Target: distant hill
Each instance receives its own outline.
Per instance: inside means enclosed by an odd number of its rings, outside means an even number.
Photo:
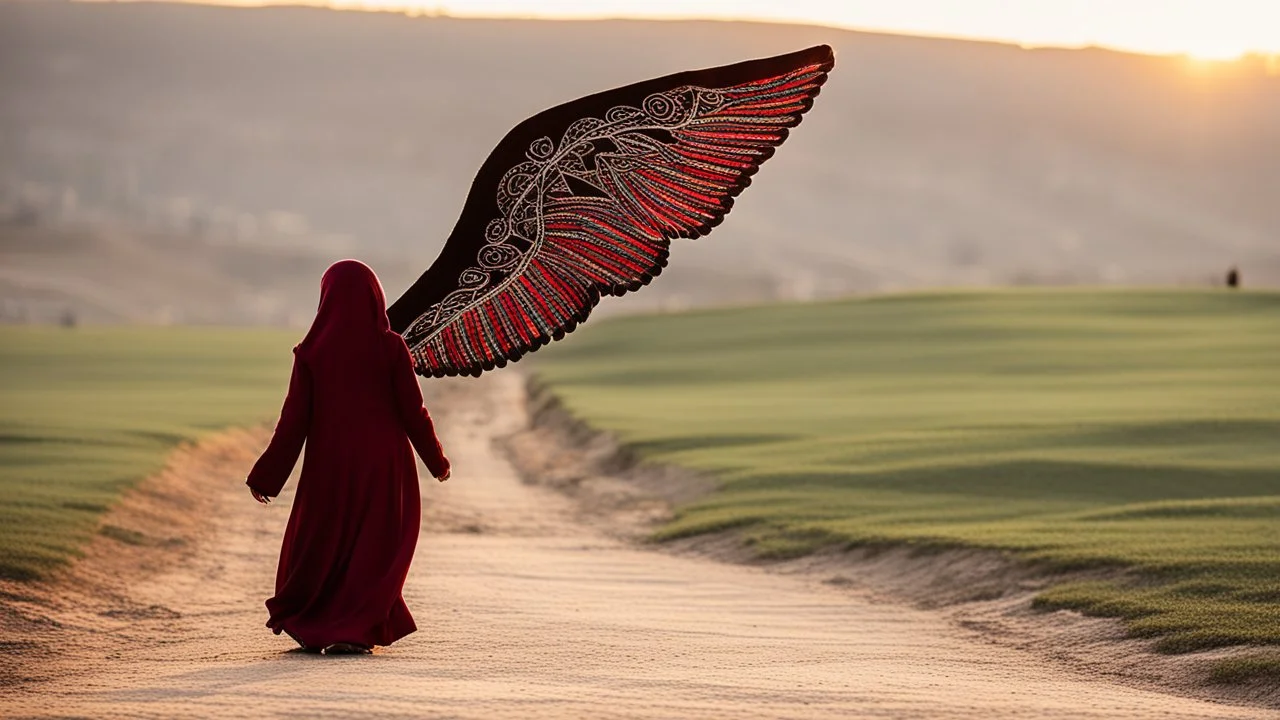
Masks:
[[[714,22],[559,22],[471,20],[296,8],[241,9],[188,5],[44,2],[0,2],[0,297],[10,309],[67,305],[91,317],[137,320],[295,322],[313,308],[318,271],[333,258],[356,255],[373,263],[394,297],[433,259],[456,217],[475,170],[505,130],[536,111],[589,92],[673,71],[763,56],[826,41],[837,48],[838,66],[814,110],[712,238],[678,244],[670,270],[652,288],[617,308],[818,296],[921,286],[1033,283],[1206,284],[1238,262],[1246,285],[1280,284],[1280,81],[1258,62],[1198,73],[1183,61],[1094,50],[1027,50],[1005,45],[857,33],[816,27]],[[80,242],[73,254],[41,249]],[[154,311],[171,292],[171,311]],[[175,282],[185,271],[204,279]]]

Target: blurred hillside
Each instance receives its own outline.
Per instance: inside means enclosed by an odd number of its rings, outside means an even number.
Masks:
[[[0,2],[0,299],[7,319],[43,320],[70,309],[83,319],[105,321],[303,323],[314,307],[319,272],[334,258],[358,256],[376,267],[393,298],[431,262],[455,220],[475,170],[505,130],[536,111],[586,93],[674,71],[742,60],[827,41],[838,49],[838,67],[813,112],[711,239],[678,243],[671,268],[648,290],[612,309],[819,296],[910,287],[1042,283],[1208,284],[1238,262],[1246,285],[1280,284],[1280,76],[1268,76],[1261,60],[1217,67],[1102,51],[1026,50],[1004,45],[854,33],[813,27],[718,23],[480,21],[293,8],[237,9],[188,5]]]

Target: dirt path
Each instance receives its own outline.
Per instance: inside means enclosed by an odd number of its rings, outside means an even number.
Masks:
[[[289,642],[264,630],[262,600],[269,592],[289,498],[267,509],[254,506],[232,467],[210,481],[217,513],[225,519],[186,561],[129,588],[127,595],[87,609],[64,609],[55,619],[65,646],[46,660],[57,679],[0,694],[0,716],[179,717],[335,716],[501,718],[851,717],[906,718],[1280,718],[1280,713],[1210,704],[1139,690],[1078,675],[1028,653],[992,645],[934,613],[874,602],[788,576],[639,549],[576,523],[570,501],[549,491],[524,485],[491,447],[494,438],[520,425],[520,378],[501,374],[447,396],[435,409],[456,469],[449,484],[423,483],[428,513],[406,595],[421,630],[370,658],[327,658],[288,652]]]

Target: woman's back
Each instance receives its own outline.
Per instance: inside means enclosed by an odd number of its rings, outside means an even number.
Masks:
[[[351,446],[352,451],[386,452],[386,442],[394,441],[407,446],[407,441],[392,380],[392,346],[387,338],[381,337],[359,352],[333,351],[328,348],[317,348],[300,360],[307,364],[313,386],[312,410],[308,432],[309,446],[339,443]]]

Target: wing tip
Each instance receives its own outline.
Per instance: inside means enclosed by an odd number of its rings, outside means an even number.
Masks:
[[[826,70],[833,68],[835,64],[835,50],[831,45],[823,43],[801,50],[797,54],[807,58],[811,58],[811,61],[821,65],[826,65]]]
[[[781,128],[777,143],[762,150],[758,159],[753,165],[743,170],[733,185],[728,188],[717,212],[701,225],[691,230],[675,233],[675,237],[693,239],[707,235],[722,223],[734,206],[735,200],[752,182],[752,178],[790,136],[791,130],[800,125],[808,112],[813,108],[815,101],[829,77],[829,72],[835,67],[835,52],[831,45],[822,44],[767,60],[795,59],[790,71],[794,72],[809,66],[816,66],[819,74],[812,80],[813,88],[802,100],[794,118]]]
[[[808,66],[819,66],[823,72],[828,72],[834,67],[836,60],[836,54],[834,49],[830,44],[823,43],[798,50],[749,62],[767,63],[774,66],[789,67],[793,69],[798,69]]]

